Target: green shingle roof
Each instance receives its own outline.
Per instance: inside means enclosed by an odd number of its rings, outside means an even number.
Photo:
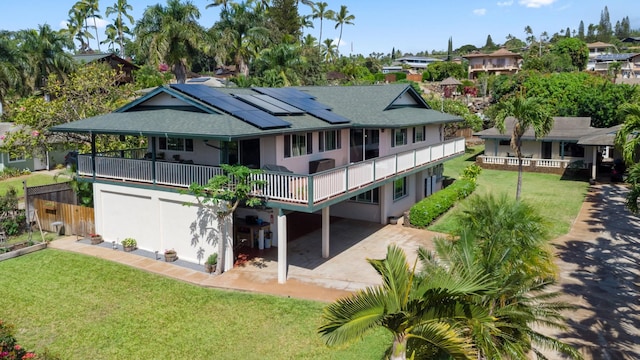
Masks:
[[[461,118],[423,107],[390,107],[396,99],[406,93],[419,100],[419,106],[426,106],[410,86],[402,84],[341,87],[298,87],[297,89],[306,92],[315,97],[317,101],[330,107],[332,111],[351,120],[351,123],[334,125],[310,115],[278,116],[292,125],[286,128],[262,130],[228,114],[205,112],[207,106],[194,99],[186,99],[185,107],[167,106],[144,106],[144,101],[160,93],[168,93],[178,98],[189,97],[169,88],[158,89],[124,107],[121,111],[56,126],[50,130],[61,132],[121,134],[136,134],[150,136],[160,135],[228,139],[262,136],[275,134],[345,128],[395,128],[462,121]],[[232,94],[256,94],[252,89],[233,88],[215,89]]]

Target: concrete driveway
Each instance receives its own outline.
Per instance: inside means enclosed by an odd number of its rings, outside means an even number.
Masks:
[[[570,233],[553,241],[557,251],[560,279],[559,290],[565,294],[563,300],[576,305],[578,309],[567,314],[569,330],[563,333],[549,332],[580,349],[586,359],[640,359],[640,241],[638,237],[640,233],[640,218],[632,215],[624,208],[624,198],[628,190],[623,185],[611,184],[600,184],[592,188]]]

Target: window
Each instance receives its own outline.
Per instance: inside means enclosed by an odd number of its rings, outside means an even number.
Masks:
[[[182,151],[193,152],[193,139],[189,139],[170,137],[161,137],[157,140],[159,140],[159,150]]]
[[[408,129],[405,128],[401,129],[394,129],[393,132],[392,147],[404,145],[408,144],[407,143],[407,130]]]
[[[319,132],[319,152],[335,150],[341,148],[341,139],[339,130],[335,130],[333,131],[329,131]]]
[[[25,161],[25,157],[24,154],[14,154],[10,153],[9,158],[9,162],[21,162]]]
[[[502,146],[510,146],[510,140],[499,140],[499,145]]]
[[[284,152],[285,158],[298,156],[310,154],[312,153],[312,133],[308,133],[304,134],[300,134],[284,135]]]
[[[421,127],[414,127],[413,130],[413,142],[415,143],[425,141],[425,127],[423,126]]]
[[[394,181],[394,200],[397,200],[407,195],[407,184],[406,177],[404,177]]]
[[[569,157],[584,157],[585,153],[584,147],[575,143],[564,143],[564,146],[563,151],[564,149],[563,155]]]
[[[351,201],[360,202],[358,203],[378,204],[379,202],[379,188],[376,188],[371,190],[357,195],[357,196],[350,198]]]

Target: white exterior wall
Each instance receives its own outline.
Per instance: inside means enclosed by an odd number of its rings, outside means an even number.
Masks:
[[[179,258],[196,263],[201,263],[211,254],[217,251],[217,245],[209,238],[214,238],[217,233],[217,223],[215,216],[211,216],[209,221],[199,222],[198,213],[201,209],[198,205],[184,206],[186,202],[196,203],[194,197],[176,193],[104,184],[94,183],[94,207],[96,223],[96,231],[101,234],[106,241],[114,241],[119,242],[128,237],[136,238],[138,248],[150,251],[158,251],[161,256],[165,249],[176,249]],[[197,230],[193,233],[190,229],[194,224]],[[227,226],[230,231],[232,226]]]
[[[411,150],[423,148],[433,144],[437,144],[443,142],[442,126],[437,124],[425,126],[425,140],[417,143],[413,143],[413,134],[414,128],[412,127],[407,128],[407,145],[396,146],[392,147],[392,138],[394,131],[390,129],[384,129],[383,133],[381,129],[380,135],[379,156],[382,157]]]
[[[334,216],[352,219],[366,221],[381,223],[385,223],[386,217],[383,222],[381,216],[380,204],[370,204],[351,201],[344,201],[331,206],[331,216]]]
[[[276,137],[261,137],[260,140],[260,155],[261,167],[267,164],[277,164],[277,159],[276,148],[277,144]]]

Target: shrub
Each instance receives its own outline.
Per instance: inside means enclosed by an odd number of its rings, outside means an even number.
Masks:
[[[426,227],[441,215],[450,209],[457,201],[465,198],[471,194],[475,189],[477,185],[474,181],[467,179],[461,179],[446,188],[439,191],[415,204],[410,210],[410,221],[411,225],[422,228]]]
[[[466,179],[472,181],[472,182],[476,182],[476,181],[482,170],[482,169],[479,165],[475,164],[472,164],[463,169],[462,174],[462,179]]]
[[[121,242],[124,248],[125,247],[136,247],[137,245],[137,241],[133,238],[126,238]]]
[[[213,265],[217,264],[217,260],[218,254],[216,253],[212,253],[214,254],[209,255],[208,260],[207,258],[206,264]]]
[[[5,359],[12,360],[31,359],[35,359],[38,357],[32,352],[28,352],[21,346],[17,342],[13,334],[14,330],[14,326],[10,324],[7,324],[0,320],[0,358]]]

